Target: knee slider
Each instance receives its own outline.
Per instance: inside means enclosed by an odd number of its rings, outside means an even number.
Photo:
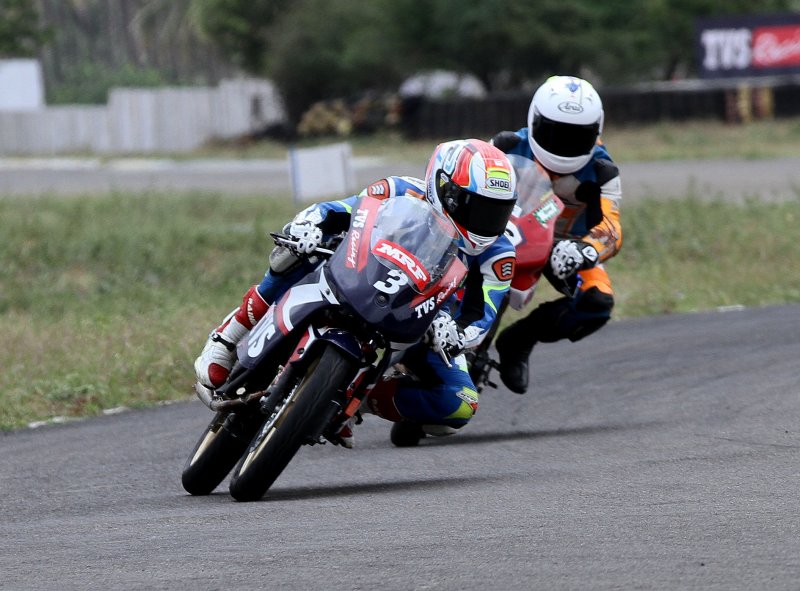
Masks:
[[[612,294],[602,292],[596,287],[592,287],[581,293],[576,304],[576,310],[580,312],[595,313],[610,312],[614,305],[614,298]]]
[[[580,340],[597,331],[609,321],[614,303],[613,295],[605,293],[593,287],[580,295],[575,307],[575,318],[568,339],[573,342]]]

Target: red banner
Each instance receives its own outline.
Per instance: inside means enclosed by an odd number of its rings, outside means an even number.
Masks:
[[[752,66],[758,68],[769,68],[800,65],[800,25],[787,25],[784,26],[760,27],[753,30],[752,47]]]

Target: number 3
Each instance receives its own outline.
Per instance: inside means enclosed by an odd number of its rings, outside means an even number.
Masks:
[[[389,271],[386,281],[378,281],[372,285],[376,289],[387,294],[393,294],[398,292],[400,288],[408,283],[408,276],[398,270],[394,269]]]

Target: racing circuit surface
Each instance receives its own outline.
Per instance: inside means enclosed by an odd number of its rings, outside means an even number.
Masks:
[[[362,589],[403,590],[512,589],[797,589],[800,584],[800,361],[800,305],[758,309],[720,311],[614,322],[584,342],[541,345],[533,353],[533,390],[524,396],[491,389],[482,395],[480,411],[464,431],[450,438],[423,441],[419,448],[397,449],[388,442],[389,424],[371,415],[356,430],[357,448],[304,447],[262,502],[239,504],[229,498],[225,482],[211,497],[189,497],[180,486],[183,462],[212,414],[197,400],[0,436],[0,471],[3,545],[0,551],[0,589]]]

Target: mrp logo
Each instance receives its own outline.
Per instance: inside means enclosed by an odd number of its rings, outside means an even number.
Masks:
[[[398,265],[412,280],[420,290],[428,283],[429,279],[427,272],[417,258],[400,246],[389,242],[385,240],[379,240],[373,249],[375,255],[391,261]]]
[[[414,308],[417,313],[417,318],[421,318],[425,315],[429,314],[435,310],[435,298],[431,297]]]

